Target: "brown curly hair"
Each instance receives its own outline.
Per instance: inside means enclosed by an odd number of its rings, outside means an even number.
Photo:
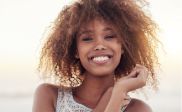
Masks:
[[[115,77],[121,77],[127,75],[132,69],[136,64],[141,64],[148,68],[151,77],[149,81],[152,86],[156,87],[157,81],[156,74],[154,70],[155,65],[158,65],[158,59],[156,53],[156,48],[159,42],[156,36],[156,32],[157,26],[155,22],[150,18],[149,14],[144,9],[145,2],[141,0],[79,0],[75,0],[72,4],[65,6],[58,16],[54,22],[53,26],[47,40],[42,49],[39,66],[39,70],[45,73],[49,73],[47,76],[57,77],[60,85],[73,87],[78,86],[82,83],[83,79],[82,74],[84,70],[79,60],[75,58],[76,50],[76,42],[77,34],[81,26],[93,20],[98,17],[108,22],[113,24],[118,31],[122,38],[123,45],[124,49],[124,53],[118,66],[115,71]]]

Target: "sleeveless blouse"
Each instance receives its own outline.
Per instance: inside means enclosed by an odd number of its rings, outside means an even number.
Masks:
[[[56,112],[93,112],[91,111],[93,110],[88,107],[82,104],[76,102],[73,97],[72,92],[69,88],[69,90],[58,89],[58,95],[57,99]],[[126,110],[126,105],[125,107],[121,108],[121,112],[124,112],[125,108]]]

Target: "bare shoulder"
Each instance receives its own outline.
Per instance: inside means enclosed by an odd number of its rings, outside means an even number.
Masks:
[[[38,95],[41,97],[45,97],[46,95],[46,98],[53,98],[53,99],[57,97],[58,90],[58,86],[46,83],[42,83],[44,84],[39,85],[36,90],[35,92],[35,96]]]
[[[56,103],[58,92],[58,86],[53,85],[44,83],[44,84],[39,85],[35,91],[34,96],[33,108],[33,112],[41,112],[39,111],[46,112],[54,112],[55,110]]]
[[[143,101],[138,99],[133,98],[127,108],[126,107],[126,112],[152,112],[152,110],[150,106]]]

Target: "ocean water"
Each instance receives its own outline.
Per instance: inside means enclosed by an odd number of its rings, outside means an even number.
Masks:
[[[14,97],[4,98],[0,98],[0,106],[1,104],[0,108],[0,112],[32,112],[32,97],[28,96],[26,97]]]
[[[36,87],[37,86],[39,81],[37,79],[35,74],[30,74],[24,75],[26,74],[20,75],[14,74],[12,75],[8,74],[4,75],[0,74],[0,108],[0,112],[30,112],[32,111],[33,97],[34,92]]]

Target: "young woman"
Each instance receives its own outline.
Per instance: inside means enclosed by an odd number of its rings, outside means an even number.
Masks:
[[[156,75],[154,71],[154,67],[157,62],[157,58],[155,50],[158,41],[155,36],[156,25],[146,13],[142,10],[142,1],[126,0],[76,0],[73,4],[65,7],[60,13],[57,18],[49,36],[42,50],[39,69],[49,74],[45,76],[56,78],[57,85],[46,84],[42,84],[36,89],[33,107],[33,112],[110,112],[151,112],[152,110],[147,104],[140,100],[128,97],[128,92],[141,88],[147,84],[156,88]]]

